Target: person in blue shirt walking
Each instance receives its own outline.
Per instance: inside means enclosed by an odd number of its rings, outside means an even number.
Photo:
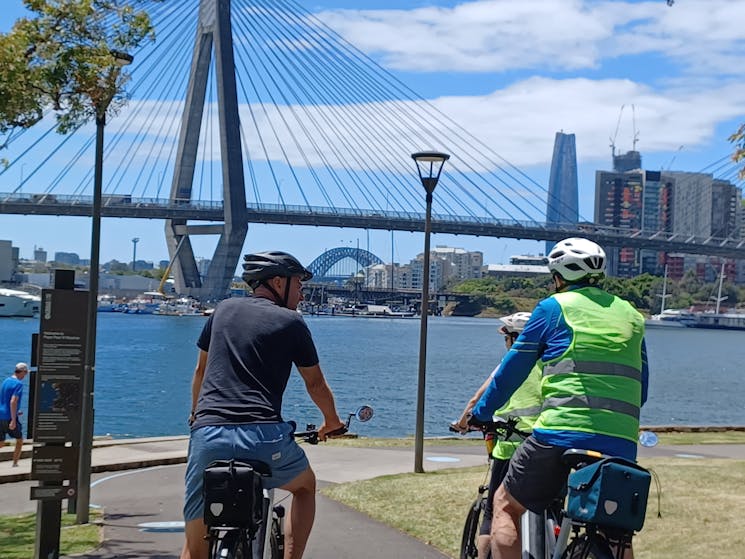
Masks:
[[[491,536],[493,559],[520,559],[519,521],[525,510],[541,513],[560,492],[570,471],[561,462],[561,455],[568,448],[589,449],[634,460],[636,455],[640,408],[647,398],[648,370],[644,337],[644,318],[631,304],[600,289],[597,284],[605,276],[606,256],[602,248],[594,242],[581,238],[571,238],[558,242],[548,255],[548,265],[553,277],[556,293],[538,303],[523,331],[502,362],[483,395],[472,410],[473,422],[487,422],[525,380],[539,359],[543,365],[541,385],[542,409],[531,435],[514,453],[503,482],[495,494]]]
[[[21,405],[23,390],[23,380],[28,372],[28,367],[26,363],[20,362],[16,364],[14,374],[4,380],[0,388],[0,440],[4,446],[7,434],[16,439],[15,449],[13,455],[13,467],[17,467],[21,455],[23,442],[22,427],[19,417],[21,414]]]

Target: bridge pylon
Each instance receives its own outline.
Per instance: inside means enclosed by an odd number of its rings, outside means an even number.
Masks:
[[[234,58],[231,16],[231,0],[200,0],[196,37],[172,183],[170,198],[174,204],[191,202],[195,167],[209,74],[214,52],[219,121],[224,210],[224,224],[208,226],[189,226],[186,219],[170,219],[166,221],[165,232],[177,292],[201,298],[221,298],[226,295],[240,257],[247,230],[247,215]],[[219,234],[219,239],[206,277],[202,278],[199,273],[189,236],[197,234]]]

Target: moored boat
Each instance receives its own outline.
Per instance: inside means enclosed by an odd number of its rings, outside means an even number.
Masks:
[[[717,297],[712,297],[716,302],[716,307],[715,311],[693,312],[682,314],[680,320],[683,325],[687,327],[709,329],[738,330],[745,330],[745,313],[737,312],[720,312],[720,303],[728,298],[722,295],[723,282],[724,278],[724,263],[719,276],[719,287]]]
[[[688,316],[689,312],[679,309],[665,309],[660,313],[652,316],[645,320],[645,327],[668,327],[681,328],[686,326],[680,319],[684,316]]]
[[[35,295],[32,295],[24,291],[0,288],[0,317],[32,317],[39,312],[41,298]]]
[[[414,311],[405,311],[395,310],[387,305],[363,304],[357,304],[346,307],[333,314],[340,316],[350,316],[372,318],[413,318],[417,316]]]

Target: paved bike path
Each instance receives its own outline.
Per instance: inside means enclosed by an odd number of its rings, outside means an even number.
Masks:
[[[105,542],[97,550],[81,556],[89,559],[134,558],[170,559],[177,558],[184,539],[181,526],[169,528],[169,524],[181,521],[184,464],[156,465],[160,455],[168,462],[174,460],[175,448],[181,445],[185,457],[185,440],[134,442],[94,450],[94,463],[104,467],[107,459],[112,460],[108,467],[113,470],[138,464],[151,467],[94,474],[90,502],[105,507]],[[445,555],[425,544],[343,505],[318,495],[315,525],[305,555],[307,559],[380,558],[400,558],[446,559]],[[319,480],[319,485],[367,479],[379,476],[413,471],[414,461],[413,449],[407,448],[361,448],[305,445],[305,449]],[[425,449],[425,467],[426,471],[461,466],[486,465],[482,450],[477,446],[445,447]],[[34,510],[36,505],[28,500],[29,487],[37,482],[4,483],[0,492],[0,509],[8,513]],[[22,477],[28,469],[27,459],[11,470]]]
[[[104,544],[92,553],[80,556],[91,559],[134,558],[168,559],[177,558],[183,542],[182,527],[168,529],[168,523],[180,522],[186,438],[161,438],[146,440],[118,441],[114,444],[94,447],[93,462],[99,472],[94,474],[90,502],[103,506],[106,512]],[[443,559],[447,557],[427,545],[345,506],[319,495],[316,522],[306,553],[307,559],[382,558],[402,558]],[[356,448],[318,445],[304,447],[317,474],[319,485],[367,479],[383,475],[412,472],[414,462],[413,449],[404,448]],[[9,461],[0,461],[0,509],[5,513],[18,513],[35,510],[35,503],[29,500],[29,488],[37,482],[12,480],[29,478],[30,460],[24,458],[18,468],[12,468]],[[431,447],[425,447],[425,470],[485,464],[483,451],[479,445]],[[640,450],[640,456],[680,456],[692,458],[745,458],[745,445],[689,445],[683,446],[666,446]],[[150,528],[145,523],[160,523],[156,529]]]

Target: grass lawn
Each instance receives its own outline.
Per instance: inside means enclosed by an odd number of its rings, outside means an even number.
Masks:
[[[714,431],[712,432],[686,432],[658,433],[660,445],[713,444],[745,444],[745,431]],[[323,444],[359,447],[414,447],[414,438],[353,438],[340,438],[329,440]],[[432,446],[462,445],[467,444],[483,445],[483,440],[477,435],[473,434],[468,436],[460,437],[456,435],[451,437],[437,438],[429,438],[424,441],[425,447]]]
[[[0,516],[0,547],[2,559],[28,559],[34,556],[34,549],[36,525],[36,513],[8,516]],[[102,539],[102,527],[94,522],[101,519],[102,515],[99,510],[91,510],[90,515],[91,524],[75,525],[75,515],[64,513],[62,517],[60,552],[62,556],[79,553],[90,550],[98,546]]]
[[[657,517],[658,510],[657,491],[653,482],[651,487],[645,527],[634,540],[636,559],[671,559],[681,557],[740,557],[745,543],[745,535],[740,514],[745,508],[745,460],[700,460],[665,458],[644,460],[642,464],[653,469],[658,475],[661,486],[659,511],[662,517]],[[444,470],[423,474],[404,474],[327,487],[322,493],[432,545],[451,557],[458,557],[462,526],[468,506],[476,494],[476,487],[484,481],[485,467]]]

